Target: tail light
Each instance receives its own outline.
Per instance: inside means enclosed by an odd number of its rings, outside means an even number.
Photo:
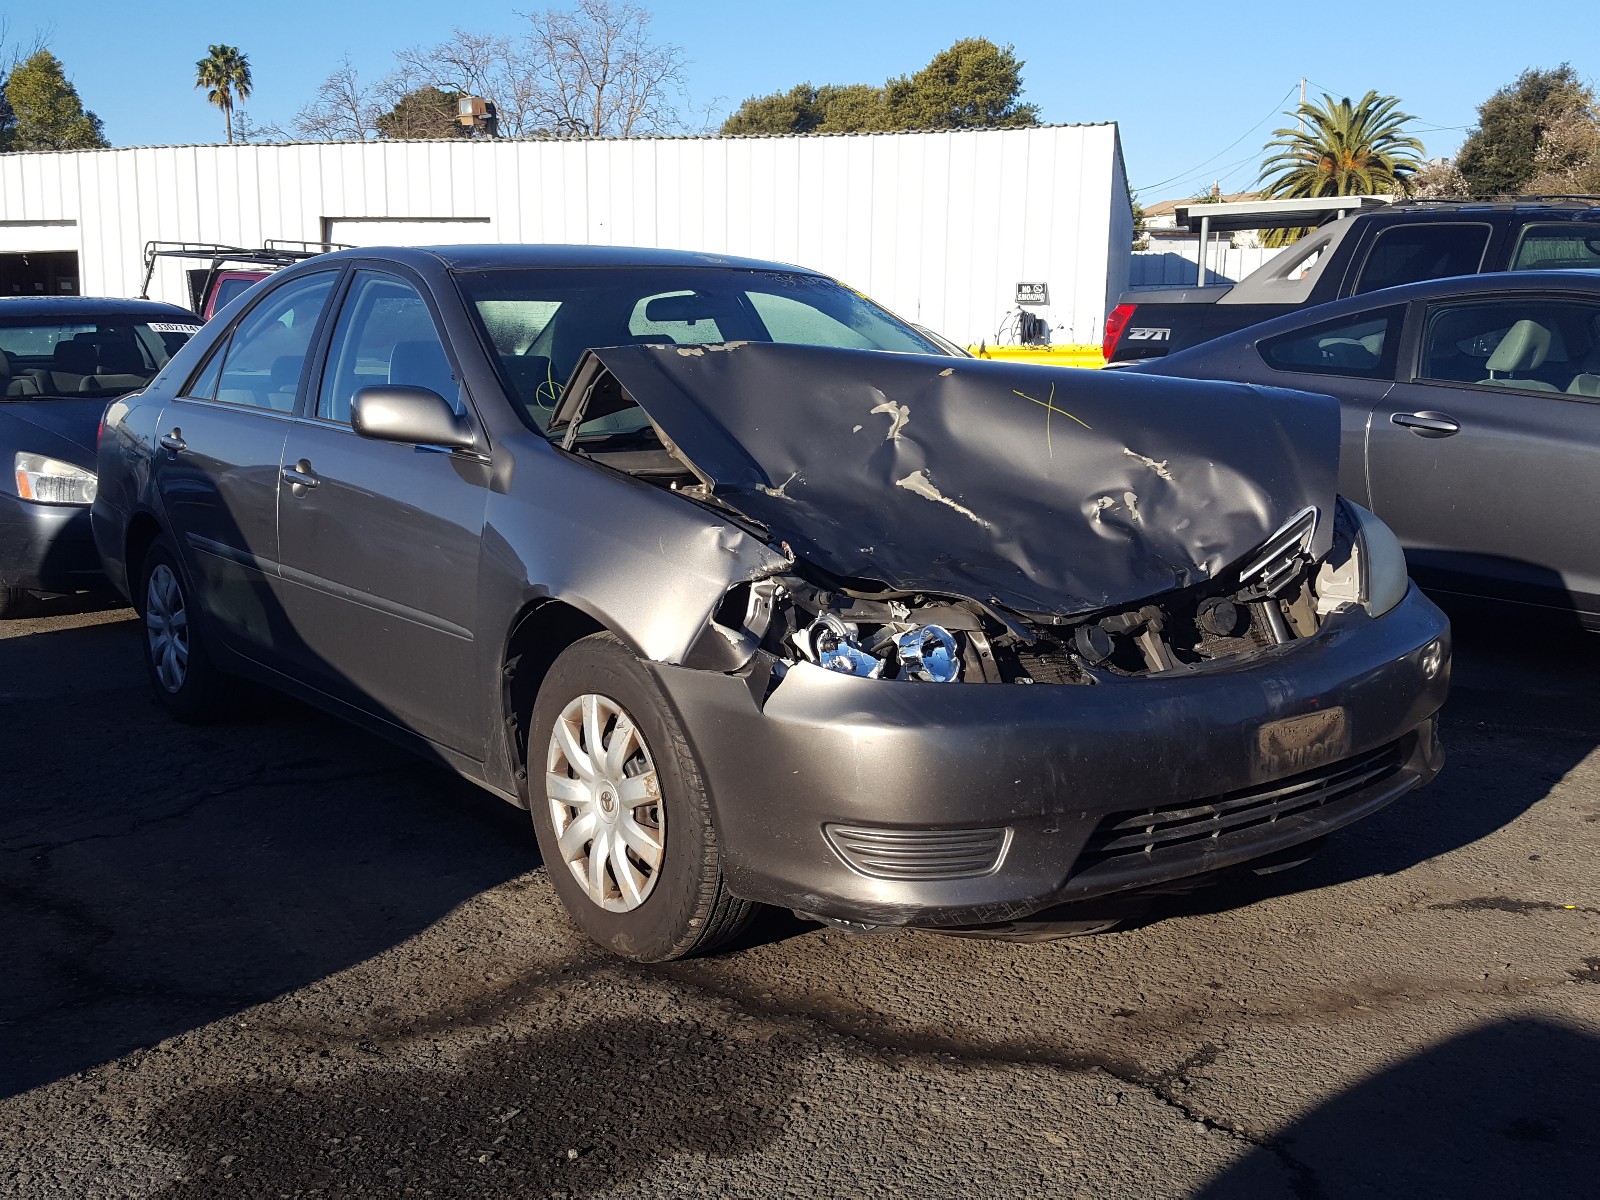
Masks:
[[[105,423],[104,416],[102,416],[97,427],[96,442],[96,448],[97,454],[103,439]]]
[[[1102,349],[1104,358],[1109,362],[1124,330],[1137,308],[1136,304],[1121,303],[1114,308],[1106,319],[1104,339]]]

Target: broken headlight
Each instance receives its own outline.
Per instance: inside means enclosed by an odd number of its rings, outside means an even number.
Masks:
[[[1388,526],[1370,511],[1341,497],[1337,516],[1334,546],[1318,571],[1315,586],[1318,614],[1326,614],[1346,603],[1362,603],[1373,617],[1381,616],[1395,607],[1404,597],[1409,587],[1409,579],[1403,550],[1397,537]]]
[[[794,633],[793,643],[804,659],[822,668],[867,678],[913,679],[934,682],[952,682],[960,678],[961,661],[954,635],[940,626],[895,622],[881,625],[869,635],[863,635],[859,624],[845,621],[834,612],[823,612],[815,621]]]

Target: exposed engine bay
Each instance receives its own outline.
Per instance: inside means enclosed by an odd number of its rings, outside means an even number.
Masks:
[[[929,683],[1087,684],[1197,670],[1315,635],[1326,612],[1366,599],[1359,516],[1334,493],[1338,429],[1337,407],[1325,397],[1230,385],[1185,383],[1005,365],[791,346],[730,344],[700,348],[636,346],[596,350],[579,368],[549,432],[562,448],[730,517],[783,558],[787,568],[735,583],[712,619],[730,641],[769,654],[777,671],[801,662],[860,678]]]

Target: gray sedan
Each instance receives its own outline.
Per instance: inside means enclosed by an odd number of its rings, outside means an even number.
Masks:
[[[955,358],[848,287],[796,267],[683,253],[574,246],[342,251],[284,269],[203,332],[141,392],[112,404],[101,443],[93,531],[109,576],[138,605],[153,692],[180,719],[207,720],[224,710],[239,677],[271,684],[375,730],[530,810],[555,891],[584,930],[620,955],[655,961],[708,950],[732,937],[763,902],[850,927],[913,926],[1025,936],[1094,924],[1081,901],[1189,886],[1235,865],[1274,870],[1306,858],[1317,840],[1434,778],[1442,760],[1434,722],[1449,681],[1448,625],[1410,584],[1393,534],[1336,490],[1338,408],[1324,397],[1237,385],[1137,378]]]
[[[1413,575],[1428,590],[1515,605],[1533,617],[1575,620],[1600,628],[1600,540],[1593,531],[1600,516],[1600,273],[1538,271],[1467,276],[1383,290],[1275,320],[1129,370],[1151,374],[1241,381],[1326,392],[1338,398],[1343,411],[1340,490],[1381,516],[1402,540]]]

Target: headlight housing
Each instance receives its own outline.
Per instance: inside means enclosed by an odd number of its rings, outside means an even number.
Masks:
[[[93,503],[97,493],[97,477],[93,471],[39,454],[20,452],[15,455],[14,470],[17,493],[23,499],[45,504],[86,505]]]
[[[1387,525],[1367,509],[1341,497],[1338,503],[1334,546],[1318,571],[1315,587],[1318,614],[1326,614],[1346,603],[1362,603],[1371,616],[1378,617],[1393,609],[1405,596],[1410,583],[1403,550],[1397,537]]]

